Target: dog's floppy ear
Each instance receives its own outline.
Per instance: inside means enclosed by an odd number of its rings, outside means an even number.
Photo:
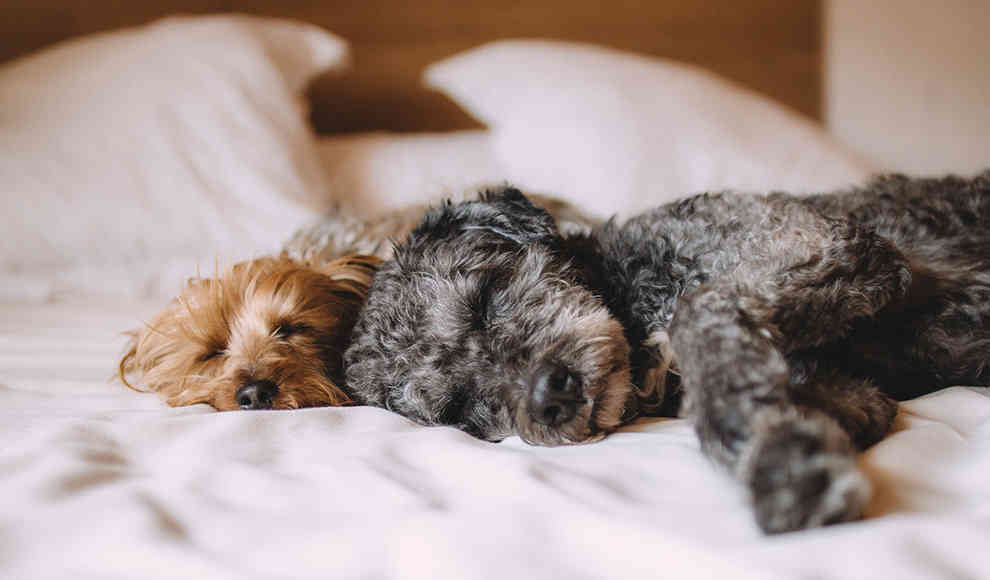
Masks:
[[[337,292],[349,293],[353,297],[363,303],[366,298],[373,277],[382,259],[376,256],[359,254],[352,254],[315,267],[320,272],[330,277],[335,283]]]
[[[448,202],[427,212],[419,226],[414,230],[412,240],[422,236],[441,237],[461,232],[474,231],[488,232],[521,245],[550,242],[558,235],[555,222],[548,212],[530,202],[518,189],[507,186],[482,192],[477,200],[453,204]]]

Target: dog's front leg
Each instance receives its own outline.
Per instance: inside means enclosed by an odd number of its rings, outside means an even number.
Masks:
[[[869,484],[855,467],[855,450],[846,431],[825,412],[799,404],[793,395],[789,365],[773,340],[774,332],[766,326],[766,320],[751,313],[772,310],[766,298],[741,283],[727,281],[703,287],[680,302],[670,329],[673,348],[679,365],[684,393],[683,414],[693,422],[705,453],[726,467],[749,489],[759,525],[765,532],[774,533],[850,520],[859,516],[869,496]]]

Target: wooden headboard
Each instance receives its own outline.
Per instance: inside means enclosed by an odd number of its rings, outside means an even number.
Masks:
[[[418,86],[419,72],[429,63],[462,50],[499,38],[535,37],[577,40],[676,59],[701,65],[759,91],[815,119],[821,119],[822,83],[822,8],[820,0],[699,0],[694,2],[679,0],[491,0],[480,4],[458,0],[363,0],[356,2],[315,2],[308,0],[153,0],[146,2],[114,0],[6,0],[0,20],[0,60],[5,60],[69,37],[141,23],[172,13],[240,12],[294,18],[317,24],[350,41],[355,66],[352,73],[318,79],[311,88],[314,125],[323,133],[374,130],[379,129],[401,131],[446,130],[477,126],[476,122],[449,101]]]

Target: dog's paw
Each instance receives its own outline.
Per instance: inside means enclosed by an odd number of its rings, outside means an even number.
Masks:
[[[855,520],[859,518],[870,497],[871,488],[867,479],[856,467],[854,454],[843,431],[833,423],[810,422],[806,423],[778,425],[757,442],[749,459],[746,482],[750,491],[757,522],[765,533],[778,533]]]

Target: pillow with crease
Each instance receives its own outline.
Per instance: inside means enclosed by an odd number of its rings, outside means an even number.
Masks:
[[[291,21],[238,15],[167,18],[147,25],[74,39],[0,66],[0,211],[5,217],[5,234],[0,240],[0,267],[6,298],[49,299],[66,294],[169,295],[176,291],[180,280],[193,274],[198,263],[210,272],[216,261],[231,262],[278,249],[293,230],[327,206],[325,176],[300,99],[308,80],[320,72],[347,64],[347,48],[345,42],[316,27]]]
[[[862,181],[875,170],[833,141],[817,124],[768,99],[698,67],[590,45],[554,41],[508,40],[487,44],[431,65],[424,73],[425,84],[446,94],[491,128],[494,153],[509,180],[529,190],[554,192],[601,216],[628,215],[687,194],[728,188],[761,191],[777,189],[799,192],[826,190]]]

